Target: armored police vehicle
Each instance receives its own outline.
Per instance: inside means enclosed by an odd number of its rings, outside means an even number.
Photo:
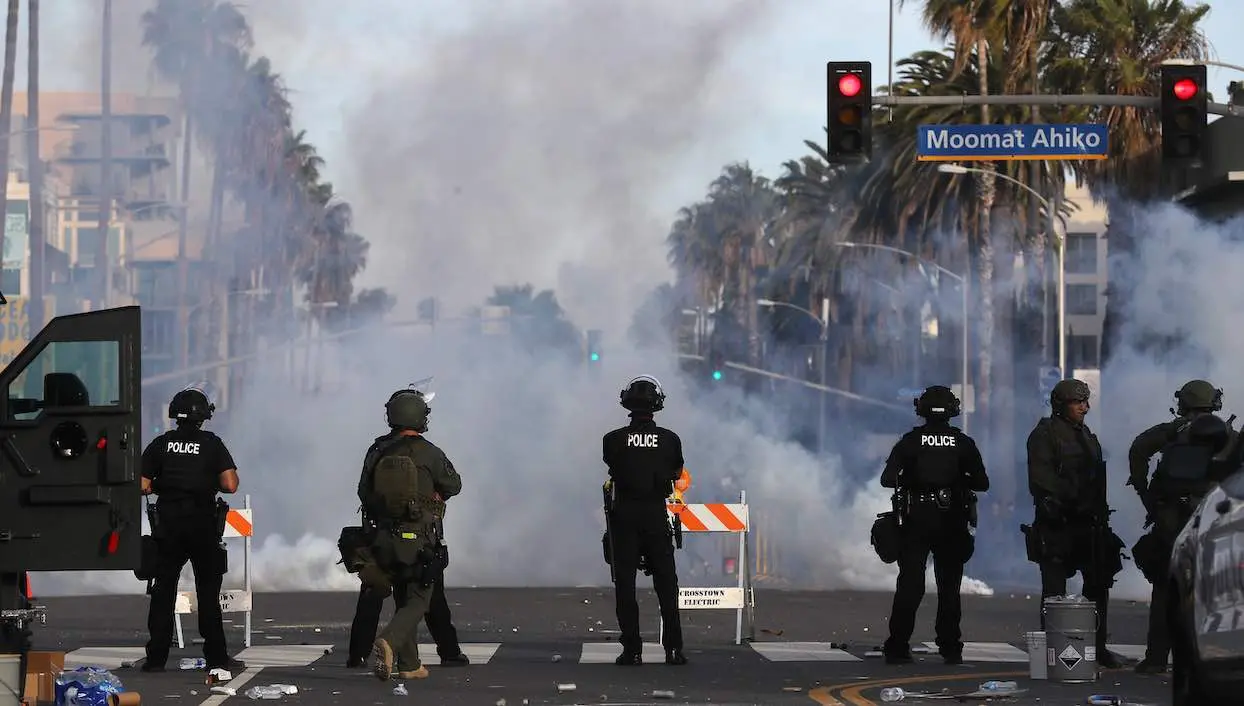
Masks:
[[[1171,594],[1172,682],[1174,706],[1227,706],[1241,703],[1240,689],[1244,687],[1244,470],[1237,470],[1204,498],[1176,540],[1171,559]]]
[[[29,604],[26,571],[132,571],[139,568],[141,537],[140,436],[141,378],[141,317],[137,305],[63,316],[52,319],[0,373],[0,385],[8,393],[0,396],[0,654],[21,654],[22,685],[24,681],[31,623],[44,620],[43,609]],[[0,305],[8,303],[0,294]]]

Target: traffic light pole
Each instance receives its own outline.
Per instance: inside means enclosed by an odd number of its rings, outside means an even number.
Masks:
[[[1013,105],[1026,106],[1032,105],[1043,106],[1082,105],[1119,107],[1159,108],[1162,100],[1156,97],[1087,94],[1063,95],[1037,95],[973,95],[951,96],[892,96],[876,95],[872,97],[872,104],[879,106],[946,106]],[[1239,106],[1210,102],[1207,109],[1208,113],[1225,116],[1244,117],[1244,106]]]

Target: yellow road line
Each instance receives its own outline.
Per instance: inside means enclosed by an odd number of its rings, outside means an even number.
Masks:
[[[863,690],[876,687],[898,686],[931,682],[986,680],[1005,677],[1027,677],[1030,672],[1007,672],[954,674],[894,677],[819,687],[808,692],[809,698],[824,706],[876,706],[875,702],[861,696]]]

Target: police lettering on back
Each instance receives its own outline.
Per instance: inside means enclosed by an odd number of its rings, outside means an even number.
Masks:
[[[198,442],[176,441],[171,440],[167,442],[166,453],[198,455],[200,451],[200,445]]]
[[[947,434],[922,434],[920,438],[920,443],[922,447],[956,447],[956,436]]]
[[[627,435],[627,447],[644,448],[658,448],[658,434],[652,433],[632,433]]]

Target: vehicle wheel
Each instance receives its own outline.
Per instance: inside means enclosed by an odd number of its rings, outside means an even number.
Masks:
[[[1191,606],[1186,604],[1189,599],[1180,594],[1178,587],[1172,582],[1169,595],[1174,599],[1170,603],[1168,618],[1172,647],[1172,669],[1171,674],[1172,706],[1227,706],[1227,701],[1214,698],[1209,692],[1197,664],[1191,627],[1185,617],[1191,614]]]

